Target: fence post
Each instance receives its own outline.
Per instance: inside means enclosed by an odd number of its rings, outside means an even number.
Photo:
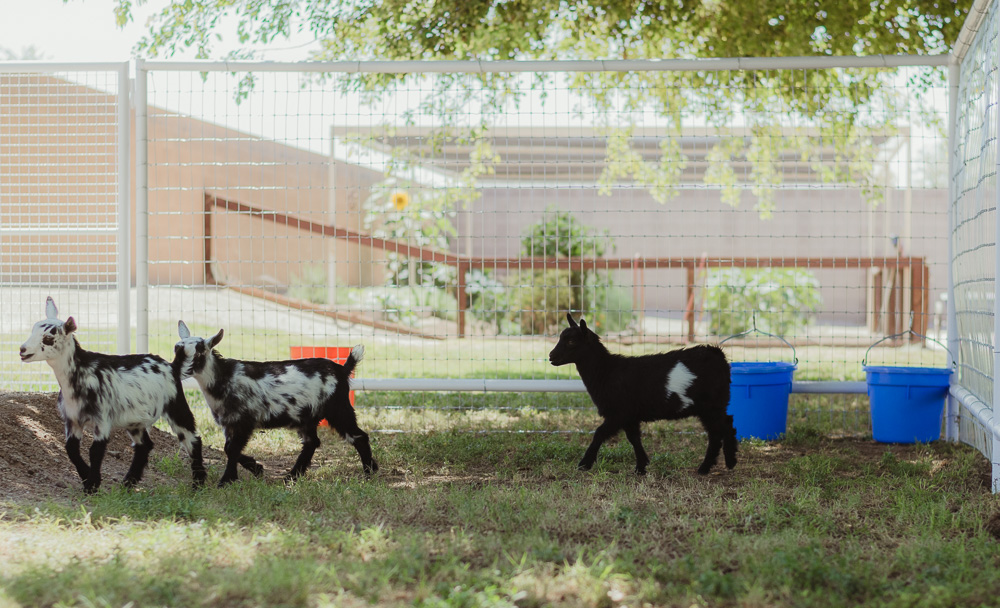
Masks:
[[[947,222],[947,257],[948,261],[947,276],[948,281],[946,323],[948,348],[957,361],[961,361],[961,346],[958,333],[954,284],[954,246],[955,214],[954,207],[957,197],[957,190],[955,184],[955,174],[957,166],[956,151],[956,138],[959,92],[960,64],[956,60],[948,68],[949,117],[948,140],[949,200]],[[949,393],[946,404],[946,420],[945,435],[946,439],[955,442],[960,439],[959,418],[959,405],[957,399]],[[959,373],[956,368],[949,381],[952,386],[959,384]]]
[[[136,211],[135,215],[136,249],[136,347],[138,353],[149,352],[148,303],[148,183],[147,84],[148,73],[142,59],[136,59],[135,68],[135,115]]]
[[[997,434],[997,404],[1000,400],[1000,383],[998,379],[1000,375],[1000,349],[997,342],[1000,337],[1000,279],[995,271],[1000,267],[1000,249],[997,245],[1000,240],[1000,213],[995,213],[994,234],[993,242],[995,251],[994,264],[994,295],[993,312],[994,320],[993,343],[992,397],[991,410],[992,414],[988,430],[990,435],[991,451],[991,468],[992,490],[994,494],[1000,492],[1000,439]],[[985,109],[1000,102],[1000,79],[998,79],[992,90],[987,86],[984,94],[985,98]],[[994,133],[985,135],[996,139],[1000,125],[994,121]],[[994,191],[994,207],[1000,200],[1000,191]],[[1000,167],[1000,156],[995,161],[997,167]],[[995,36],[997,32],[990,32]]]
[[[118,269],[118,332],[117,349],[119,354],[126,354],[130,352],[131,326],[130,306],[131,292],[131,263],[130,221],[131,217],[130,162],[131,158],[130,139],[130,99],[129,62],[123,62],[119,68],[118,79],[118,242],[117,262]]]

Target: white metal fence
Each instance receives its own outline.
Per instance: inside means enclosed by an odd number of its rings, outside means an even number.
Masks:
[[[1000,466],[996,460],[998,429],[992,407],[997,401],[995,378],[1000,365],[996,341],[1000,322],[996,274],[998,259],[997,239],[1000,234],[1000,217],[997,213],[997,188],[996,175],[998,126],[997,107],[1000,96],[997,47],[1000,23],[995,2],[976,2],[956,52],[956,64],[952,69],[952,147],[950,227],[953,311],[951,350],[957,351],[959,366],[952,388],[953,401],[948,412],[961,440],[976,446],[993,464],[993,490],[1000,491]]]
[[[43,318],[45,295],[53,295],[61,308],[72,315],[87,310],[86,318],[78,319],[90,348],[129,353],[132,327],[130,312],[129,182],[130,148],[129,64],[70,64],[2,63],[0,69],[0,379],[2,388],[24,390],[51,389],[55,386],[48,366],[24,365],[18,359],[18,349],[34,322]]]
[[[435,63],[381,64],[141,63],[149,109],[143,145],[150,180],[137,215],[150,217],[148,283],[139,281],[140,323],[148,306],[150,349],[168,351],[178,316],[237,338],[227,352],[244,357],[288,357],[292,346],[347,346],[361,340],[374,345],[358,384],[367,388],[561,390],[574,373],[549,367],[545,358],[567,310],[583,311],[619,352],[638,353],[666,344],[717,340],[753,326],[783,335],[799,347],[799,380],[834,382],[800,390],[864,393],[861,361],[869,344],[914,325],[924,335],[940,331],[947,283],[947,235],[943,230],[947,182],[945,58],[883,58],[850,59],[506,64]],[[904,339],[871,355],[884,362],[944,362],[944,352]],[[733,346],[737,360],[791,356],[765,339]],[[733,88],[732,102],[719,102],[717,83]],[[878,93],[866,86],[875,78],[886,85]],[[364,89],[375,80],[382,86],[376,96]]]

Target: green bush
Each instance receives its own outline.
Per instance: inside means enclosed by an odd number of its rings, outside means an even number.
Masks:
[[[468,299],[467,309],[472,317],[488,325],[494,330],[496,335],[504,333],[511,333],[510,312],[510,299],[505,284],[496,279],[493,269],[481,270],[475,269],[466,273],[466,292]]]
[[[634,320],[633,303],[631,290],[613,284],[609,278],[607,282],[594,286],[591,310],[587,314],[587,318],[592,320],[595,325],[595,331],[607,333],[619,332],[628,328]]]
[[[582,313],[596,330],[607,332],[619,331],[628,327],[633,318],[631,297],[628,291],[615,286],[607,273],[593,270],[548,270],[517,273],[507,282],[512,287],[511,299],[514,321],[522,333],[532,335],[556,333],[564,323],[566,312]],[[601,257],[615,244],[607,232],[583,224],[571,213],[548,209],[541,222],[529,226],[522,240],[522,254],[531,257],[553,257],[560,258]]]
[[[737,334],[752,327],[754,313],[756,313],[756,328],[780,336],[787,335],[811,323],[811,316],[821,304],[818,281],[813,273],[804,269],[732,269],[711,270],[706,283],[705,296],[705,308],[711,314],[710,333],[721,336]]]
[[[572,283],[572,272],[565,270],[549,270],[547,271],[524,272],[514,274],[508,282],[511,290],[512,319],[523,335],[538,335],[556,333],[565,320],[565,312],[573,310],[579,310],[581,289]]]

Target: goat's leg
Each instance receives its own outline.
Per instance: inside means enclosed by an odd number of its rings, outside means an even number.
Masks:
[[[90,493],[94,493],[99,489],[101,482],[101,467],[106,451],[108,440],[107,436],[99,437],[95,431],[95,438],[89,450],[90,464],[90,469],[89,474],[83,483],[85,492]]]
[[[263,466],[256,461],[253,457],[242,453],[239,458],[239,465],[242,466],[255,477],[260,478],[264,472]]]
[[[369,477],[380,469],[377,463],[373,458],[368,434],[356,426],[353,430],[343,434],[344,439],[355,447],[360,457],[365,475]]]
[[[341,401],[334,401],[334,405],[326,410],[326,419],[331,426],[342,438],[355,447],[361,460],[365,475],[370,476],[379,470],[378,464],[373,457],[368,434],[358,427],[356,416],[345,394],[341,396],[334,396]]]
[[[89,476],[90,468],[81,456],[80,447],[81,437],[77,434],[71,434],[68,429],[65,448],[70,461],[74,465],[81,480],[86,480]]]
[[[720,452],[726,442],[730,442],[727,448],[726,463],[731,469],[735,462],[735,430],[732,424],[732,419],[724,411],[702,417],[701,421],[708,435],[708,445],[704,461],[696,471],[702,475],[707,474],[717,461]],[[729,454],[727,449],[732,449],[733,453]],[[730,465],[730,458],[732,458],[732,465]]]
[[[585,471],[590,470],[596,460],[597,455],[600,448],[604,441],[615,435],[622,428],[616,423],[607,420],[596,429],[591,443],[578,465],[578,470]]]
[[[321,442],[318,436],[316,425],[308,425],[298,431],[302,440],[302,449],[295,463],[289,472],[285,476],[286,481],[295,479],[304,473],[310,465],[315,451],[319,446]]]
[[[704,460],[697,470],[698,474],[703,475],[707,474],[716,462],[722,446],[722,439],[720,435],[713,430],[708,430],[708,446]]]
[[[646,475],[646,468],[650,461],[649,457],[642,445],[641,438],[640,422],[636,422],[625,425],[624,428],[627,438],[634,448],[636,459],[636,467],[635,472],[639,475]]]
[[[723,449],[726,467],[730,469],[734,468],[737,462],[736,455],[738,447],[738,442],[736,438],[736,430],[733,423],[733,417],[730,415],[725,415],[725,424],[723,432]]]
[[[128,471],[124,477],[122,482],[126,487],[130,487],[136,484],[142,477],[148,462],[149,455],[153,447],[153,443],[147,431],[143,426],[136,428],[129,428],[128,431],[132,439],[133,449],[134,453],[132,462]]]
[[[242,451],[246,446],[252,434],[252,430],[240,429],[226,429],[226,440],[224,450],[227,456],[227,462],[225,470],[218,484],[220,488],[239,479],[237,468],[242,455]]]
[[[202,442],[196,430],[194,417],[182,392],[179,389],[177,398],[168,406],[165,418],[177,437],[180,444],[188,454],[190,459],[194,486],[199,487],[203,485],[207,476],[202,453]]]

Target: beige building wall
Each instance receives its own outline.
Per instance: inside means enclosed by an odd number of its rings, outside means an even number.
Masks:
[[[94,285],[114,285],[116,281],[117,197],[118,171],[115,99],[91,88],[48,76],[33,74],[0,74],[0,224],[5,232],[0,242],[0,281],[52,284],[85,282]]]
[[[117,283],[118,167],[117,99],[113,95],[50,75],[28,74],[0,74],[0,221],[6,232],[0,247],[0,281],[42,284],[80,283],[113,286]],[[205,263],[206,193],[356,231],[361,229],[360,201],[367,197],[370,186],[382,178],[377,172],[331,160],[326,156],[263,140],[217,125],[151,108],[148,123],[149,281],[155,285],[203,285],[206,281]],[[332,264],[338,283],[355,285],[362,281],[381,281],[381,255],[364,247],[216,209],[212,214],[214,271],[218,279],[244,285],[267,286],[283,289],[310,266]],[[135,230],[131,231],[131,276],[135,277]],[[97,235],[79,235],[80,229],[100,231]],[[134,154],[130,182],[135,185]],[[129,205],[135,219],[134,192]],[[361,258],[375,263],[358,264]]]
[[[342,162],[333,162],[326,156],[263,140],[216,125],[161,111],[151,111],[148,130],[149,147],[150,281],[156,284],[188,285],[205,283],[206,194],[321,224],[333,225],[355,231],[361,231],[360,201],[367,197],[370,186],[383,178],[379,173]],[[326,263],[332,263],[339,283],[353,286],[372,279],[371,264],[358,264],[361,258],[380,260],[369,248],[253,217],[216,208],[210,212],[212,272],[216,279],[230,284],[283,289],[313,268],[323,274]]]

